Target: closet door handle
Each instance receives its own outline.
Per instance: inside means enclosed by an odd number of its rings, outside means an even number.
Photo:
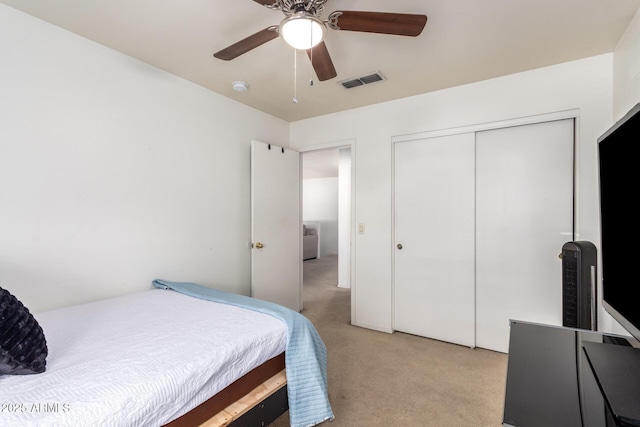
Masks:
[[[259,249],[263,248],[265,246],[262,243],[258,242],[256,244],[256,248]]]
[[[400,250],[404,249],[403,248],[403,245],[400,243],[397,244],[397,249]]]

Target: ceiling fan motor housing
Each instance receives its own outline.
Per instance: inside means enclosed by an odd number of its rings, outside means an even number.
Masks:
[[[323,12],[324,6],[327,0],[275,0],[285,15],[289,16],[299,12],[306,12],[312,15],[317,17]]]

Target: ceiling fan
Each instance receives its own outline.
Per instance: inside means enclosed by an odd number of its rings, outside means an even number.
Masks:
[[[327,0],[252,0],[270,9],[283,11],[285,19],[278,25],[270,26],[215,53],[214,57],[223,60],[231,60],[281,35],[292,47],[306,51],[319,80],[323,81],[336,77],[337,73],[323,39],[328,27],[333,30],[354,31],[417,37],[426,25],[427,15],[358,11],[335,11],[329,14],[326,21],[320,18]]]

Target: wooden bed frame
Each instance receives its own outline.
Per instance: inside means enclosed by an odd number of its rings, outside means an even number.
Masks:
[[[288,410],[284,352],[281,354],[265,362],[231,384],[217,394],[182,416],[168,423],[163,427],[218,427],[236,425],[267,425]],[[261,420],[257,422],[249,420]]]

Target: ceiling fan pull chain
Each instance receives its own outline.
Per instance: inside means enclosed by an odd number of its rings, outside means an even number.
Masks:
[[[312,86],[314,85],[313,76],[313,49],[311,49],[310,52],[309,56],[311,61],[312,66],[310,70],[310,76],[309,85]]]
[[[298,103],[297,94],[297,50],[293,48],[294,56],[294,92],[293,103],[296,104]]]

